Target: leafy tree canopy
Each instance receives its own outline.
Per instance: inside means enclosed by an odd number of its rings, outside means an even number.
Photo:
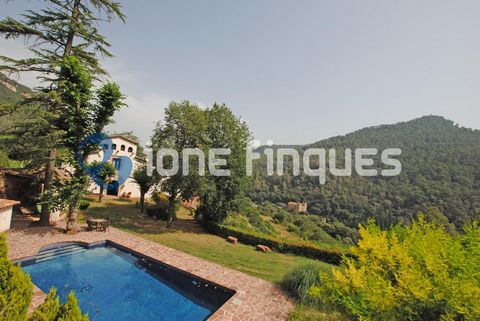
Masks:
[[[201,204],[198,210],[205,220],[222,221],[234,205],[235,199],[243,194],[250,180],[245,174],[245,168],[246,146],[250,139],[250,133],[246,124],[233,114],[227,106],[216,104],[210,108],[202,109],[186,100],[180,103],[171,102],[166,111],[164,121],[157,124],[152,137],[152,147],[154,154],[160,149],[173,149],[178,153],[179,171],[162,181],[162,189],[170,195],[170,223],[174,217],[174,200],[179,195],[186,199],[196,196],[200,196]],[[221,148],[230,149],[230,154],[215,156],[226,161],[225,165],[215,165],[216,169],[230,172],[229,176],[217,176],[211,175],[209,168],[214,161],[210,162],[209,153]],[[184,155],[185,149],[200,149],[204,154],[194,156]],[[172,157],[164,157],[164,168],[172,168]],[[201,160],[205,165],[205,173],[201,173],[199,164]],[[188,164],[189,172],[184,174],[183,167]]]

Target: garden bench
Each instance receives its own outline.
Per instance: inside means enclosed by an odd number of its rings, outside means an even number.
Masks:
[[[257,250],[265,253],[269,252],[273,252],[272,251],[268,246],[262,245],[257,245],[256,248]]]

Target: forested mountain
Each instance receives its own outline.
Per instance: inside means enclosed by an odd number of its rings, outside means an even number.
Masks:
[[[21,105],[16,104],[27,98],[31,97],[33,91],[29,88],[11,79],[0,73],[0,167],[22,167],[30,162],[23,162],[18,160],[18,153],[22,154],[27,150],[27,146],[38,146],[38,142],[32,139],[25,139],[24,144],[20,144],[20,140],[14,139],[22,135],[16,133],[25,133],[25,129],[34,130],[37,124],[36,119],[38,119],[38,108],[32,105]],[[33,155],[37,155],[36,152],[32,152]],[[16,144],[12,142],[16,140]],[[40,133],[38,136],[42,136]]]
[[[457,226],[477,215],[480,208],[480,131],[463,128],[440,116],[426,116],[411,121],[362,129],[344,136],[335,137],[297,148],[301,152],[307,148],[312,147],[329,149],[334,148],[339,156],[343,155],[346,148],[376,148],[380,151],[386,148],[402,148],[402,155],[394,157],[402,162],[402,173],[396,177],[361,177],[355,174],[355,169],[352,177],[334,177],[328,174],[325,185],[320,185],[317,177],[309,177],[300,172],[300,176],[293,176],[291,169],[291,162],[286,165],[289,170],[282,176],[267,176],[264,157],[255,164],[255,185],[249,196],[257,202],[270,201],[274,203],[283,203],[293,200],[303,200],[308,202],[309,212],[326,217],[331,220],[338,220],[352,227],[366,221],[368,217],[375,217],[382,226],[387,226],[404,221],[408,222],[421,211],[425,211],[430,207],[437,207]],[[338,157],[337,162],[340,169],[344,163],[343,157]],[[378,158],[375,163],[378,168],[386,168]]]
[[[32,93],[31,89],[11,79],[7,78],[4,74],[0,73],[0,117],[0,135],[3,135],[5,130],[10,127],[17,118],[22,117],[30,117],[30,115],[25,112],[26,107],[17,109],[11,108],[11,104],[16,103],[20,101],[24,98],[29,97]]]
[[[31,89],[8,78],[0,72],[0,103],[9,103],[16,102],[27,96],[31,94]]]

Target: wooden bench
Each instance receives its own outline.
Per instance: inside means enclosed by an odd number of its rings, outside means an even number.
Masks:
[[[257,245],[256,248],[257,250],[265,253],[272,252],[272,251],[268,246],[262,245]]]
[[[237,238],[232,236],[228,236],[227,239],[228,242],[233,244],[237,244],[238,243],[238,239]]]

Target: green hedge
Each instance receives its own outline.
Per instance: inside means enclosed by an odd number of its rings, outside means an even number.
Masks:
[[[207,222],[206,225],[207,230],[211,233],[224,237],[232,236],[238,238],[239,242],[250,245],[255,246],[259,244],[265,245],[278,252],[285,253],[289,253],[323,261],[324,262],[337,265],[340,264],[344,255],[351,256],[343,251],[335,249],[326,249],[310,243],[300,243],[286,242],[280,239],[251,232],[242,231],[231,227],[227,227],[213,222]]]

